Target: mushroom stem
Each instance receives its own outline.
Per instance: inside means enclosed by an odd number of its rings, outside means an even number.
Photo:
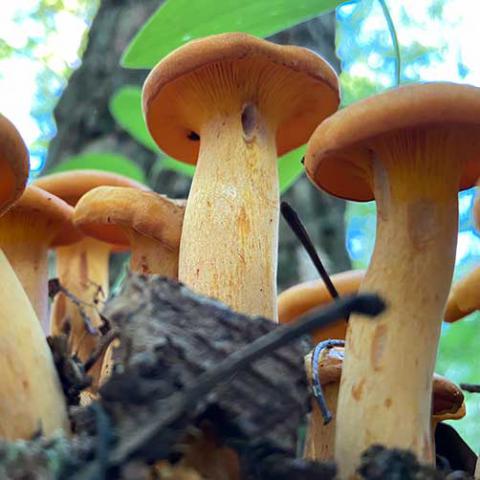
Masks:
[[[327,384],[322,387],[324,398],[330,412],[334,418],[330,423],[325,424],[323,415],[316,400],[312,398],[312,411],[308,426],[308,430],[304,453],[304,458],[317,461],[329,461],[333,460],[334,454],[334,443],[335,432],[337,403],[339,384],[340,383],[336,382]]]
[[[48,305],[48,253],[49,245],[56,232],[49,232],[49,228],[44,220],[24,222],[20,217],[17,222],[15,212],[11,211],[0,218],[0,244],[23,287],[32,305],[45,333],[49,332]]]
[[[0,291],[0,364],[1,376],[0,401],[0,438],[10,440],[31,438],[41,428],[44,434],[49,435],[58,429],[68,429],[68,424],[65,401],[48,346],[41,328],[25,292],[2,251],[0,249],[0,276],[2,280]]]
[[[110,244],[86,237],[70,246],[56,248],[57,262],[57,272],[61,285],[81,302],[81,308],[95,328],[102,324],[99,314],[108,295],[109,285],[109,257],[111,248]],[[98,341],[98,337],[88,333],[85,327],[85,320],[82,316],[80,307],[61,292],[56,296],[53,304],[51,318],[52,332],[55,336],[65,330],[65,323],[68,322],[70,326],[70,343],[71,351],[77,354],[81,361],[87,361]],[[95,379],[97,375],[95,369],[99,369],[100,365],[90,372]]]
[[[373,187],[378,208],[376,245],[369,269],[360,290],[379,293],[387,302],[387,310],[372,324],[360,315],[353,315],[350,321],[342,379],[339,395],[335,454],[342,479],[353,478],[362,452],[374,443],[411,450],[424,462],[433,462],[430,428],[432,378],[444,308],[452,278],[456,250],[459,176],[458,157],[462,158],[458,136],[453,143],[451,134],[441,129],[432,129],[428,131],[405,131],[374,141],[374,150],[378,156],[373,160]]]
[[[279,200],[276,145],[273,131],[252,103],[232,112],[214,115],[202,127],[199,158],[186,209],[180,246],[179,279],[200,293],[221,300],[235,310],[249,315],[261,315],[276,321],[276,271],[278,236]]]
[[[131,247],[131,253],[130,266],[132,271],[143,274],[158,274],[170,278],[178,278],[178,250],[175,251],[163,244],[157,239],[151,238],[136,232],[134,230],[125,228],[124,231],[129,240]]]

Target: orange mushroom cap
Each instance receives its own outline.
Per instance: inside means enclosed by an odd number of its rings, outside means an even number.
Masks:
[[[318,123],[337,109],[339,103],[338,80],[334,71],[327,62],[310,50],[294,46],[282,46],[242,33],[226,33],[192,41],[171,53],[154,68],[146,80],[143,91],[143,106],[149,130],[159,147],[174,158],[195,165],[198,155],[202,123],[213,99],[218,99],[221,92],[226,92],[240,111],[244,102],[255,98],[261,107],[267,106],[277,125],[276,138],[278,155],[282,155],[306,142]]]
[[[473,312],[480,309],[480,267],[476,267],[469,273],[452,285],[446,305],[444,317],[445,321],[450,323],[459,320]]]
[[[19,133],[15,127],[7,118],[0,114],[0,214],[2,213],[20,197],[25,188],[29,172],[29,158],[28,151]]]
[[[455,383],[440,375],[435,373],[433,380],[433,393],[432,416],[438,420],[459,419],[464,417],[466,413],[464,399],[464,395],[462,391]]]
[[[51,243],[50,247],[54,247],[66,245],[76,242],[81,238],[81,234],[74,226],[72,221],[73,215],[73,208],[59,198],[34,185],[29,185],[24,192],[16,204],[8,211],[16,215],[24,213],[25,216],[38,218],[43,217],[50,227],[58,229],[58,232]]]
[[[130,244],[123,228],[130,228],[143,235],[158,240],[168,248],[172,250],[178,250],[180,241],[181,229],[185,204],[185,200],[172,200],[165,196],[153,192],[141,191],[136,188],[103,186],[92,189],[80,199],[75,209],[74,219],[75,225],[85,233],[97,239],[119,245],[126,246]]]
[[[403,86],[360,101],[336,113],[320,124],[310,139],[305,161],[305,168],[309,177],[317,186],[338,197],[358,201],[368,201],[373,199],[371,184],[365,172],[371,161],[370,141],[380,136],[404,129],[432,126],[474,126],[480,130],[480,88],[444,82]],[[462,171],[460,183],[460,189],[470,188],[480,176],[479,148],[470,158],[458,158]]]
[[[282,292],[278,297],[278,311],[279,323],[287,323],[295,320],[312,309],[320,307],[333,301],[329,292],[322,280],[315,280],[296,285]],[[331,279],[340,295],[340,296],[354,294],[357,292],[365,274],[364,270],[351,270],[332,275]],[[344,339],[346,334],[347,322],[343,319],[327,327],[313,332],[313,339],[315,343],[331,338]]]
[[[147,186],[143,184],[124,176],[110,172],[98,170],[85,169],[65,172],[56,173],[40,177],[33,182],[34,185],[43,189],[55,195],[74,207],[82,196],[92,189],[101,186],[115,186],[130,187],[145,190],[150,190]]]

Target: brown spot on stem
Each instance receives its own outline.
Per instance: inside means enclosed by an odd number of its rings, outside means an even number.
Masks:
[[[407,215],[408,232],[412,244],[415,249],[419,251],[424,250],[438,233],[437,217],[436,214],[435,207],[432,201],[422,200],[413,203],[408,206]]]
[[[242,238],[246,238],[249,236],[251,228],[250,229],[250,224],[248,215],[246,210],[244,206],[242,206],[238,215],[237,219],[239,232]]]
[[[375,330],[372,343],[371,352],[371,361],[373,369],[377,371],[381,369],[382,360],[386,345],[387,330],[388,330],[386,325],[378,325]]]
[[[387,409],[390,408],[393,402],[391,398],[387,398],[386,400],[385,398],[384,404]]]
[[[79,272],[81,286],[82,285],[86,287],[88,284],[88,266],[87,255],[86,251],[82,251],[80,257]]]
[[[360,401],[363,392],[363,388],[365,383],[365,379],[361,379],[357,384],[352,385],[351,392],[352,392],[352,396],[356,401]]]

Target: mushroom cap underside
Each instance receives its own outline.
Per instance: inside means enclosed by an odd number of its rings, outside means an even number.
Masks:
[[[375,154],[372,145],[374,140],[401,131],[422,129],[426,130],[441,127],[461,135],[470,130],[469,145],[462,145],[462,152],[468,151],[468,156],[458,155],[459,168],[462,168],[459,188],[464,189],[473,186],[480,174],[480,88],[444,82],[407,85],[364,99],[337,112],[320,124],[311,137],[305,158],[305,167],[308,175],[312,182],[322,189],[338,197],[358,201],[368,201],[374,198],[369,174],[371,162]]]
[[[35,221],[41,218],[46,224],[49,229],[53,229],[57,232],[49,246],[54,247],[68,245],[81,239],[82,235],[74,226],[72,221],[73,217],[73,208],[61,199],[50,193],[36,186],[30,185],[25,190],[22,195],[12,208],[5,215],[5,221],[10,216],[18,218],[23,215],[26,219],[30,218]]]
[[[97,239],[116,245],[129,246],[130,242],[126,234],[126,229],[130,229],[144,236],[152,238],[164,244],[168,248],[175,250],[179,249],[180,238],[186,201],[182,200],[174,200],[154,192],[142,191],[136,188],[103,186],[93,189],[83,196],[75,208],[74,219],[75,225],[86,234]]]
[[[242,106],[250,102],[261,106],[266,105],[279,111],[276,136],[277,152],[281,155],[305,143],[319,122],[338,109],[339,102],[338,79],[332,67],[322,58],[310,50],[294,46],[282,46],[242,33],[228,33],[208,37],[190,42],[176,50],[159,62],[147,78],[143,90],[143,106],[147,124],[151,134],[161,149],[169,155],[183,162],[196,164],[201,138],[201,128],[205,118],[216,104],[221,103],[221,95],[234,97],[240,115]],[[190,93],[188,102],[184,102],[186,93]]]

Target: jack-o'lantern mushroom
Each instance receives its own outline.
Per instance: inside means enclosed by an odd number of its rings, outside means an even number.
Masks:
[[[144,274],[157,274],[171,278],[177,279],[179,250],[185,204],[185,200],[173,200],[160,194],[127,187],[109,187],[105,186],[93,189],[81,198],[75,209],[74,218],[75,225],[86,234],[97,240],[110,243],[131,251],[130,267],[132,271]],[[109,377],[112,369],[112,358],[113,352],[112,347],[106,353],[100,373],[100,385]]]
[[[0,390],[0,438],[10,440],[31,438],[41,427],[44,434],[49,435],[58,429],[68,429],[68,424],[65,401],[52,358],[38,319],[24,290],[3,252],[0,249],[0,367],[2,384]],[[17,130],[6,118],[0,115],[0,212],[4,213],[20,197],[26,185],[29,169],[28,152]]]
[[[197,165],[186,209],[179,257],[179,279],[200,293],[219,299],[241,313],[264,316],[276,320],[276,279],[279,203],[277,157],[305,143],[319,122],[337,110],[339,102],[338,84],[335,72],[323,59],[307,49],[291,46],[282,46],[241,33],[227,33],[193,41],[177,49],[158,63],[146,80],[143,91],[143,103],[146,121],[151,134],[161,149],[180,161]]]
[[[340,479],[353,477],[363,451],[373,444],[409,449],[422,461],[433,462],[430,432],[431,382],[444,310],[453,274],[458,226],[458,190],[472,186],[480,175],[480,89],[470,86],[444,83],[405,86],[363,100],[337,112],[319,126],[310,140],[305,163],[308,176],[319,187],[339,197],[360,201],[375,199],[377,204],[377,232],[374,253],[360,290],[377,292],[387,301],[387,310],[373,323],[358,315],[351,315],[347,337],[346,354],[339,396],[335,454],[340,468]]]
[[[332,302],[333,299],[323,280],[316,280],[302,283],[289,288],[282,292],[278,297],[278,315],[279,323],[288,323],[294,321],[311,310]],[[360,284],[364,277],[365,273],[363,270],[353,270],[335,274],[331,276],[331,280],[338,292],[340,296],[354,294],[358,291]],[[326,327],[313,332],[312,335],[314,344],[327,339],[344,339],[346,335],[347,325],[346,319],[339,319],[338,321]]]
[[[61,245],[67,245],[77,241],[81,236],[72,224],[73,208],[57,197],[37,187],[30,185],[26,189],[18,201],[4,214],[0,218],[0,247],[4,252],[23,286],[30,300],[40,322],[46,333],[50,330],[49,326],[48,305],[49,300],[48,291],[48,249]]]
[[[480,267],[476,267],[469,272],[452,286],[447,302],[445,313],[445,321],[450,322],[454,322],[480,309]],[[477,193],[474,203],[473,210],[474,223],[477,229],[480,230],[480,197]]]
[[[98,312],[102,309],[102,302],[109,296],[109,259],[112,251],[118,251],[118,246],[83,235],[77,242],[56,248],[56,270],[61,285],[81,302],[81,307],[95,328],[102,323]],[[81,197],[94,188],[107,185],[128,187],[146,190],[146,186],[122,175],[106,171],[85,169],[51,174],[36,179],[34,185],[41,188],[58,197],[74,208]],[[51,312],[51,324],[52,334],[56,335],[64,330],[66,321],[70,326],[70,348],[83,362],[89,358],[99,339],[87,332],[86,324],[78,305],[60,291],[55,297]],[[99,374],[99,369],[96,365],[90,372],[95,382]]]
[[[180,243],[185,202],[181,200],[173,200],[159,194],[126,187],[99,187],[92,190],[82,197],[75,208],[74,221],[76,226],[86,234],[101,241],[108,242],[127,248],[131,251],[130,267],[132,271],[145,274],[157,274],[172,278],[178,278],[178,254]]]
[[[304,457],[318,461],[328,461],[333,460],[334,454],[335,433],[337,420],[336,415],[339,388],[341,379],[344,356],[344,347],[335,347],[322,349],[318,359],[319,380],[322,388],[325,401],[332,415],[332,419],[329,423],[325,424],[320,410],[316,404],[316,400],[312,399],[313,406],[306,441]],[[439,422],[446,420],[457,420],[463,418],[466,412],[463,393],[455,383],[435,373],[433,377],[431,407],[431,433],[432,457],[435,458],[435,431]],[[312,353],[305,358],[307,376],[310,382],[312,377]],[[404,409],[409,410],[406,404]]]

